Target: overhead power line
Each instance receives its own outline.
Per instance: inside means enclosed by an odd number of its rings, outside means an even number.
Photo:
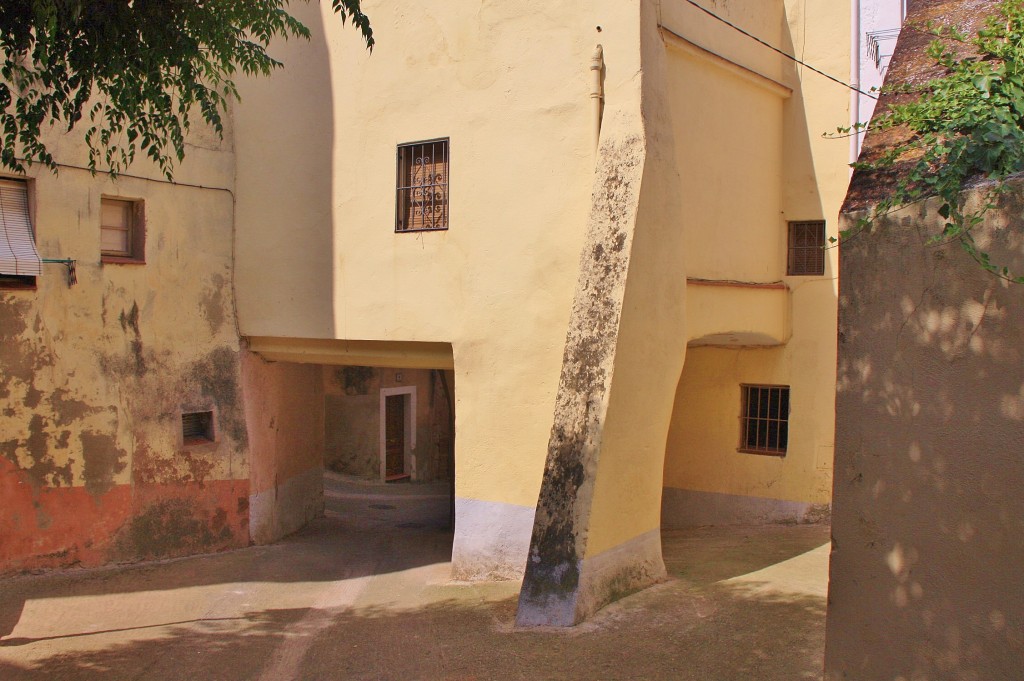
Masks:
[[[685,0],[691,5],[713,18],[788,59],[803,66],[820,75],[840,85],[867,97],[877,100],[877,95],[864,91],[825,72],[776,47],[700,5],[694,0]]]

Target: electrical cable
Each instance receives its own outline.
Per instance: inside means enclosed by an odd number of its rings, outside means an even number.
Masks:
[[[54,165],[60,168],[66,168],[86,171],[94,174],[102,174],[110,176],[113,180],[121,177],[182,187],[205,190],[225,192],[234,197],[234,192],[229,188],[188,183],[171,180],[163,179],[101,169],[92,169],[84,166],[55,162]],[[32,164],[39,162],[35,160],[18,157],[16,160],[20,162]]]
[[[834,82],[860,94],[876,100],[878,99],[877,95],[862,90],[854,86],[826,73],[788,53],[776,47],[705,8],[699,4],[694,0],[685,0],[691,5],[713,18],[766,47],[789,59]]]

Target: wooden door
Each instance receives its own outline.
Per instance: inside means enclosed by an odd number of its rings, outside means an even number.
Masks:
[[[397,476],[404,474],[405,433],[405,395],[400,395],[386,396],[385,409],[385,461],[386,477]]]

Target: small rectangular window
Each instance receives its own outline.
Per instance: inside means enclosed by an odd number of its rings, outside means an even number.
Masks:
[[[101,252],[104,262],[144,262],[144,218],[142,201],[116,199],[103,197],[101,201]]]
[[[182,436],[184,445],[190,445],[201,444],[215,441],[214,420],[212,411],[182,413]]]
[[[741,386],[742,409],[741,414],[741,438],[739,451],[750,453],[785,455],[788,445],[788,421],[790,405],[790,390],[789,386],[765,385],[745,385]]]
[[[396,232],[446,230],[449,224],[449,139],[430,141],[399,145],[397,152],[397,203]]]
[[[37,276],[41,274],[41,259],[36,249],[35,238],[29,209],[28,184],[20,180],[0,179],[0,289],[30,289],[35,288]]]
[[[788,257],[787,274],[793,276],[820,276],[824,274],[825,258],[825,221],[797,221],[788,223]]]

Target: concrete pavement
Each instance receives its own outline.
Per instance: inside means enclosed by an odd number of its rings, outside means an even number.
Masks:
[[[448,528],[448,499],[443,488],[408,485],[384,488],[328,477],[326,517],[278,544],[152,564],[19,577],[0,581],[0,680],[9,681],[44,679],[448,679],[670,679],[787,681],[821,678],[828,551],[827,525],[711,528],[663,533],[664,548],[670,581],[607,607],[591,620],[571,630],[516,630],[513,625],[518,583],[460,584],[447,580],[452,536]]]

